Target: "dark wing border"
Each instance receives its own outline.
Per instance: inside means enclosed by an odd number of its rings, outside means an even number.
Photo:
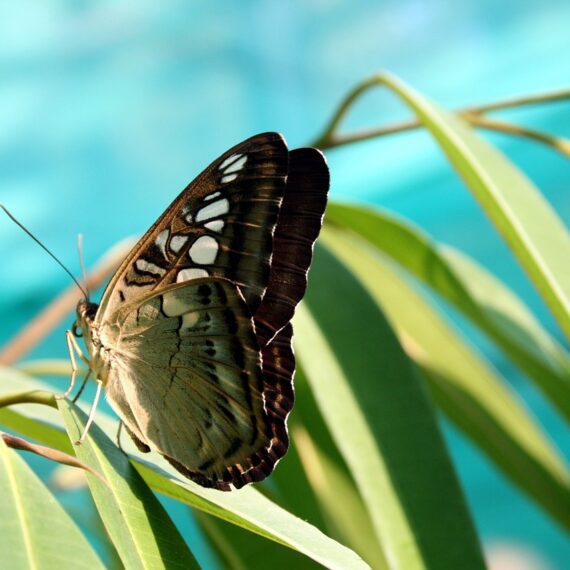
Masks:
[[[315,148],[301,148],[289,152],[289,170],[285,192],[273,240],[273,253],[268,284],[260,306],[255,313],[254,319],[259,346],[266,346],[276,334],[280,330],[292,319],[297,305],[306,292],[308,271],[312,260],[314,244],[321,230],[330,182],[329,170],[324,155]]]
[[[279,460],[286,454],[289,443],[286,422],[294,402],[293,377],[295,369],[295,360],[292,344],[292,327],[289,323],[278,333],[270,344],[262,349],[263,362],[262,367],[264,382],[263,392],[270,425],[271,435],[270,445],[256,450],[242,464],[230,466],[223,472],[221,479],[215,479],[198,472],[190,470],[181,463],[166,455],[165,459],[181,473],[204,487],[227,491],[231,490],[230,484],[239,489],[248,484],[262,481],[272,473]]]

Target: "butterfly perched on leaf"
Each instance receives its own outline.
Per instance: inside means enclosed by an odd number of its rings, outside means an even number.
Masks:
[[[108,284],[99,306],[85,299],[78,304],[75,331],[81,329],[88,352],[90,369],[140,451],[156,450],[184,475],[206,487],[228,490],[267,478],[288,448],[287,418],[294,402],[293,379],[295,363],[292,347],[291,318],[305,291],[313,246],[321,228],[330,178],[324,157],[317,149],[305,148],[289,151],[281,134],[267,133],[252,137],[226,152],[185,188],[128,255]]]

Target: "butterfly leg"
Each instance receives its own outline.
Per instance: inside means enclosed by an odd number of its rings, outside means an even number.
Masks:
[[[124,425],[122,420],[119,420],[119,423],[116,435],[116,442],[119,449],[124,453],[124,451],[121,444],[121,436],[122,430]]]
[[[74,335],[72,331],[68,330],[66,332],[66,337],[68,340],[68,346],[71,345],[81,359],[86,365],[86,366],[90,367],[90,363],[89,359],[85,356]]]
[[[77,401],[80,397],[85,387],[90,376],[92,371],[88,370],[87,374],[86,374],[80,387],[77,393],[74,397],[72,401],[74,403],[78,402]]]
[[[81,445],[85,438],[92,423],[93,422],[103,384],[101,380],[97,379],[97,388],[96,392],[89,414],[88,419],[86,423],[82,434],[80,438],[75,443],[75,445]]]
[[[55,396],[56,399],[64,399],[70,394],[73,389],[78,369],[75,356],[75,351],[79,355],[81,359],[89,365],[89,361],[84,356],[71,331],[67,329],[66,334],[66,339],[72,370],[70,382],[64,393]]]

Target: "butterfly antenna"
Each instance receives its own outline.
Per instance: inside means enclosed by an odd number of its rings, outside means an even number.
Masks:
[[[57,257],[37,238],[20,222],[13,215],[4,205],[0,203],[0,207],[16,225],[17,225],[30,237],[56,261],[64,271],[68,274],[84,295],[87,300],[88,297],[88,293],[77,280],[73,275]]]
[[[84,289],[86,293],[86,300],[88,301],[90,297],[90,292],[87,279],[87,275],[85,266],[84,262],[83,251],[83,235],[78,233],[77,239],[77,243],[79,258],[80,265],[82,274],[82,278],[84,285]]]

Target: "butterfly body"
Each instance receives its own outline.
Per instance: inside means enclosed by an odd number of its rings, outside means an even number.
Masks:
[[[265,479],[288,448],[286,421],[293,404],[294,358],[291,345],[291,316],[305,289],[313,245],[321,225],[328,187],[328,171],[322,155],[312,148],[289,152],[280,134],[268,133],[246,140],[223,155],[186,188],[133,249],[109,283],[99,306],[87,301],[80,301],[76,326],[82,330],[89,355],[91,372],[105,387],[107,398],[141,451],[157,450],[183,474],[203,485],[224,490]]]
[[[82,300],[77,304],[76,315],[76,320],[72,329],[75,336],[82,337],[89,354],[89,366],[92,374],[105,385],[108,373],[107,369],[108,365],[109,355],[106,347],[101,342],[98,327],[94,322],[95,317],[98,309],[98,305],[86,300]],[[81,335],[76,331],[82,330]]]

